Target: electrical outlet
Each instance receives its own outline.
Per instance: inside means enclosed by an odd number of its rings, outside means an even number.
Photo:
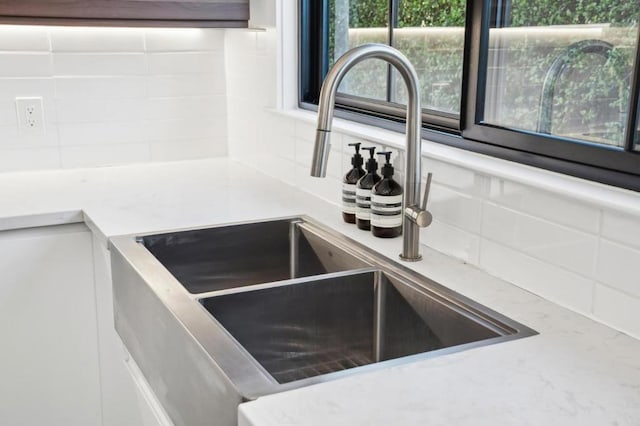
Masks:
[[[44,116],[43,99],[40,97],[19,97],[15,99],[19,130],[21,134],[40,134],[44,133]]]

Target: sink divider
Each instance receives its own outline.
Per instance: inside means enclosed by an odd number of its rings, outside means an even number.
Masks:
[[[300,234],[299,225],[303,223],[303,221],[299,219],[297,220],[291,220],[289,227],[289,234],[290,256],[289,255],[290,263],[290,277],[294,279],[298,277],[299,265],[299,242]]]
[[[311,282],[333,278],[342,277],[367,273],[374,273],[376,277],[376,281],[380,280],[381,272],[379,268],[371,266],[367,267],[336,272],[308,276],[284,280],[256,284],[202,293],[195,294],[191,295],[193,299],[200,301],[209,298],[213,297],[246,292],[283,286],[303,284]]]

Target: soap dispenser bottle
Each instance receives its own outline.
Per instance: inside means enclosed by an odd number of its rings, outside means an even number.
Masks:
[[[356,223],[356,188],[358,180],[366,174],[365,170],[362,167],[363,163],[363,159],[359,152],[361,143],[350,143],[349,146],[353,146],[355,149],[355,153],[351,160],[352,168],[345,175],[343,179],[342,196],[342,212],[343,220],[348,223]]]
[[[359,229],[370,230],[370,216],[371,194],[371,190],[375,184],[379,182],[382,178],[377,173],[378,164],[374,157],[375,151],[375,147],[363,147],[362,150],[368,150],[370,154],[370,157],[367,161],[366,168],[367,172],[358,182],[356,188],[356,224]]]
[[[371,194],[371,208],[370,221],[372,234],[377,237],[388,238],[396,237],[402,235],[402,204],[403,190],[401,185],[393,179],[394,169],[390,162],[391,152],[379,152],[378,155],[384,155],[386,160],[381,170],[383,179],[376,183],[372,189]]]

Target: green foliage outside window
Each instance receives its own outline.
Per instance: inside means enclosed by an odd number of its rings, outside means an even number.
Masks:
[[[535,131],[542,84],[549,66],[572,43],[588,36],[579,31],[587,25],[600,25],[602,30],[599,36],[615,46],[608,60],[590,55],[580,58],[563,73],[554,96],[552,133],[617,145],[622,143],[629,97],[629,84],[637,38],[638,2],[624,0],[512,0],[509,27],[522,27],[521,33],[505,41],[491,34],[488,72],[496,78],[487,80],[487,95],[492,107],[485,111],[487,120],[495,124]],[[459,113],[466,0],[399,0],[397,27],[394,31],[395,45],[411,59],[420,75],[423,106],[446,112]],[[330,5],[330,21],[329,60],[333,62],[335,52],[339,54],[349,47],[372,41],[385,42],[388,32],[389,0],[331,0]],[[386,68],[377,64],[363,65],[349,74],[346,93],[384,100],[386,92]],[[576,38],[554,39],[553,34],[542,37],[526,35],[526,27],[546,27],[553,31],[550,26],[576,26]],[[397,76],[391,101],[402,103],[405,98],[404,88]],[[335,29],[348,33],[341,48],[336,49]],[[460,31],[437,31],[445,27],[458,27]],[[496,59],[504,67],[491,68]]]
[[[512,0],[511,26],[579,25],[602,23],[609,23],[616,26],[625,26],[637,24],[638,16],[638,4],[633,1],[607,0],[590,1],[580,0]],[[417,26],[464,26],[466,0],[399,0],[398,27]],[[353,1],[349,2],[349,24],[351,28],[386,27],[388,20],[388,0]]]

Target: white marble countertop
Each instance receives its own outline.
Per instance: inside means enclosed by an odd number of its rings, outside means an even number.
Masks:
[[[240,405],[241,426],[302,425],[604,425],[640,425],[640,341],[560,307],[461,262],[423,247],[424,260],[408,266],[444,285],[538,331],[536,336],[366,373],[266,397]],[[0,230],[84,221],[103,236],[153,231],[301,214],[306,214],[394,259],[399,251],[401,239],[381,240],[342,222],[338,208],[239,164],[225,159],[76,170],[10,173],[0,175]]]

